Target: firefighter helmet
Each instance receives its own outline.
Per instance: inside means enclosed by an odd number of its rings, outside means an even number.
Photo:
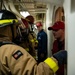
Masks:
[[[25,18],[30,24],[32,24],[34,23],[34,17],[30,15]]]
[[[13,24],[14,23],[18,22],[17,18],[16,18],[15,14],[10,11],[6,10],[0,10],[0,27],[2,27]]]
[[[30,27],[28,25],[28,21],[25,19],[21,18],[22,23],[26,28]]]

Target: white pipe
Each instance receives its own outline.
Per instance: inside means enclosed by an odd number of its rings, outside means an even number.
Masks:
[[[4,1],[3,1],[5,8],[10,11],[8,4],[8,2]]]
[[[12,1],[9,1],[9,5],[12,12],[16,14],[18,17],[19,18],[24,18],[16,9]]]

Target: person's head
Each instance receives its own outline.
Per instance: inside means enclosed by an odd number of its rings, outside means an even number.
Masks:
[[[8,37],[9,37],[9,38],[12,42],[13,38],[15,38],[17,36],[16,29],[17,25],[19,24],[17,19],[15,15],[11,12],[7,10],[0,10],[0,35],[2,35]]]
[[[49,27],[48,26],[48,30],[52,30],[53,32],[53,34],[55,38],[60,40],[61,42],[64,38],[65,32],[65,26],[64,22],[58,21],[56,22],[55,22],[53,26]]]
[[[40,31],[43,29],[43,24],[41,22],[37,22],[36,25],[36,26],[39,32]]]

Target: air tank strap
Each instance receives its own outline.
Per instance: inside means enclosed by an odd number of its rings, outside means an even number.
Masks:
[[[15,44],[12,42],[2,41],[4,42],[0,42],[0,46],[8,44]]]

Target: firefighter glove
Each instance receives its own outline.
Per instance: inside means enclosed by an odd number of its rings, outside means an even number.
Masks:
[[[67,51],[66,50],[62,50],[58,52],[53,55],[54,58],[57,59],[58,63],[59,66],[63,64],[67,64]]]

